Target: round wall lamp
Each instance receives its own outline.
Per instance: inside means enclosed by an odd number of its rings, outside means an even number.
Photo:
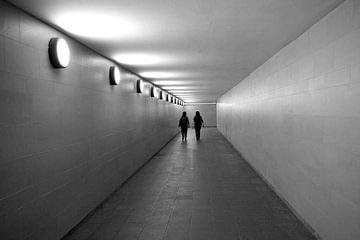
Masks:
[[[159,97],[161,100],[165,100],[165,95],[164,91],[159,91]]]
[[[120,83],[121,77],[119,68],[115,66],[111,66],[109,70],[109,76],[110,84],[113,85],[118,85]]]
[[[50,63],[56,68],[65,68],[69,65],[70,61],[70,50],[67,43],[64,39],[60,38],[51,38],[49,42],[49,50],[48,48]]]
[[[140,79],[138,79],[137,82],[137,87],[136,85],[137,91],[137,93],[143,93],[144,89],[144,84],[142,80]]]
[[[151,95],[150,93],[151,97],[156,98],[157,97],[156,90],[157,90],[156,87],[152,86],[151,89]]]

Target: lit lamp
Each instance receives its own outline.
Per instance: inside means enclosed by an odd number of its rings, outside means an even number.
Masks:
[[[142,80],[140,79],[138,79],[137,82],[137,93],[143,93],[144,89],[144,85]]]
[[[150,93],[151,97],[155,98],[156,96],[156,89],[153,85],[153,87],[151,87],[151,95]]]
[[[159,93],[159,97],[162,101],[163,100],[165,99],[165,95],[164,91],[161,90]]]
[[[121,79],[120,72],[119,68],[115,66],[111,66],[109,70],[109,76],[110,84],[113,85],[117,85],[119,84]]]
[[[51,38],[49,44],[48,52],[50,61],[54,68],[65,68],[69,65],[70,61],[70,51],[67,43],[64,39],[60,38]]]

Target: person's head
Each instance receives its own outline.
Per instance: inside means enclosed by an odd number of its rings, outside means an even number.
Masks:
[[[186,116],[186,112],[184,111],[182,115],[185,116]]]
[[[196,111],[196,116],[200,116],[200,112],[198,111]]]

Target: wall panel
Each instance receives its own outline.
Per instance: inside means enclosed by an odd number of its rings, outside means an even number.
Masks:
[[[359,0],[348,0],[305,32],[294,41],[277,53],[240,83],[226,93],[217,101],[218,129],[244,156],[249,162],[275,189],[310,226],[324,239],[360,239],[360,233],[360,106],[360,80],[359,76],[360,58],[360,47]]]
[[[182,111],[182,107],[149,97],[150,84],[146,84],[146,93],[141,95],[136,93],[135,86],[138,77],[123,69],[121,83],[117,86],[110,86],[108,78],[109,67],[114,64],[91,50],[23,12],[1,1],[0,6],[0,239],[59,239],[75,225],[174,136],[178,133],[177,121]],[[69,67],[61,70],[52,68],[49,62],[47,50],[50,37],[63,37],[68,41],[71,51],[71,63]]]

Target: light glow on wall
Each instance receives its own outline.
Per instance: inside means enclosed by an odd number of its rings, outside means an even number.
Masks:
[[[114,59],[118,62],[125,65],[131,65],[140,66],[153,65],[162,63],[167,62],[170,60],[163,57],[157,56],[153,54],[129,53],[131,54],[120,54],[115,56]]]
[[[75,12],[70,12],[59,16],[55,21],[58,26],[67,31],[71,33],[76,35],[90,38],[103,39],[117,39],[132,36],[140,33],[134,25],[133,21],[122,19],[117,16],[112,16],[108,13],[103,13],[87,11],[77,11]]]
[[[191,87],[185,86],[163,86],[165,87],[161,87],[163,88],[170,91],[173,90],[180,90],[191,89]]]
[[[64,39],[60,38],[52,38],[49,43],[49,50],[48,48],[50,61],[55,68],[64,68],[68,66],[70,62],[70,50],[67,43]]]
[[[175,94],[184,93],[200,93],[200,91],[194,90],[170,90],[168,91]]]
[[[185,81],[169,80],[155,80],[157,81],[153,81],[153,83],[160,86],[173,85],[181,85],[186,83]]]
[[[179,77],[179,75],[178,73],[170,72],[158,72],[154,71],[152,72],[148,71],[150,72],[142,72],[138,74],[142,76],[142,77],[149,78],[174,78]]]

